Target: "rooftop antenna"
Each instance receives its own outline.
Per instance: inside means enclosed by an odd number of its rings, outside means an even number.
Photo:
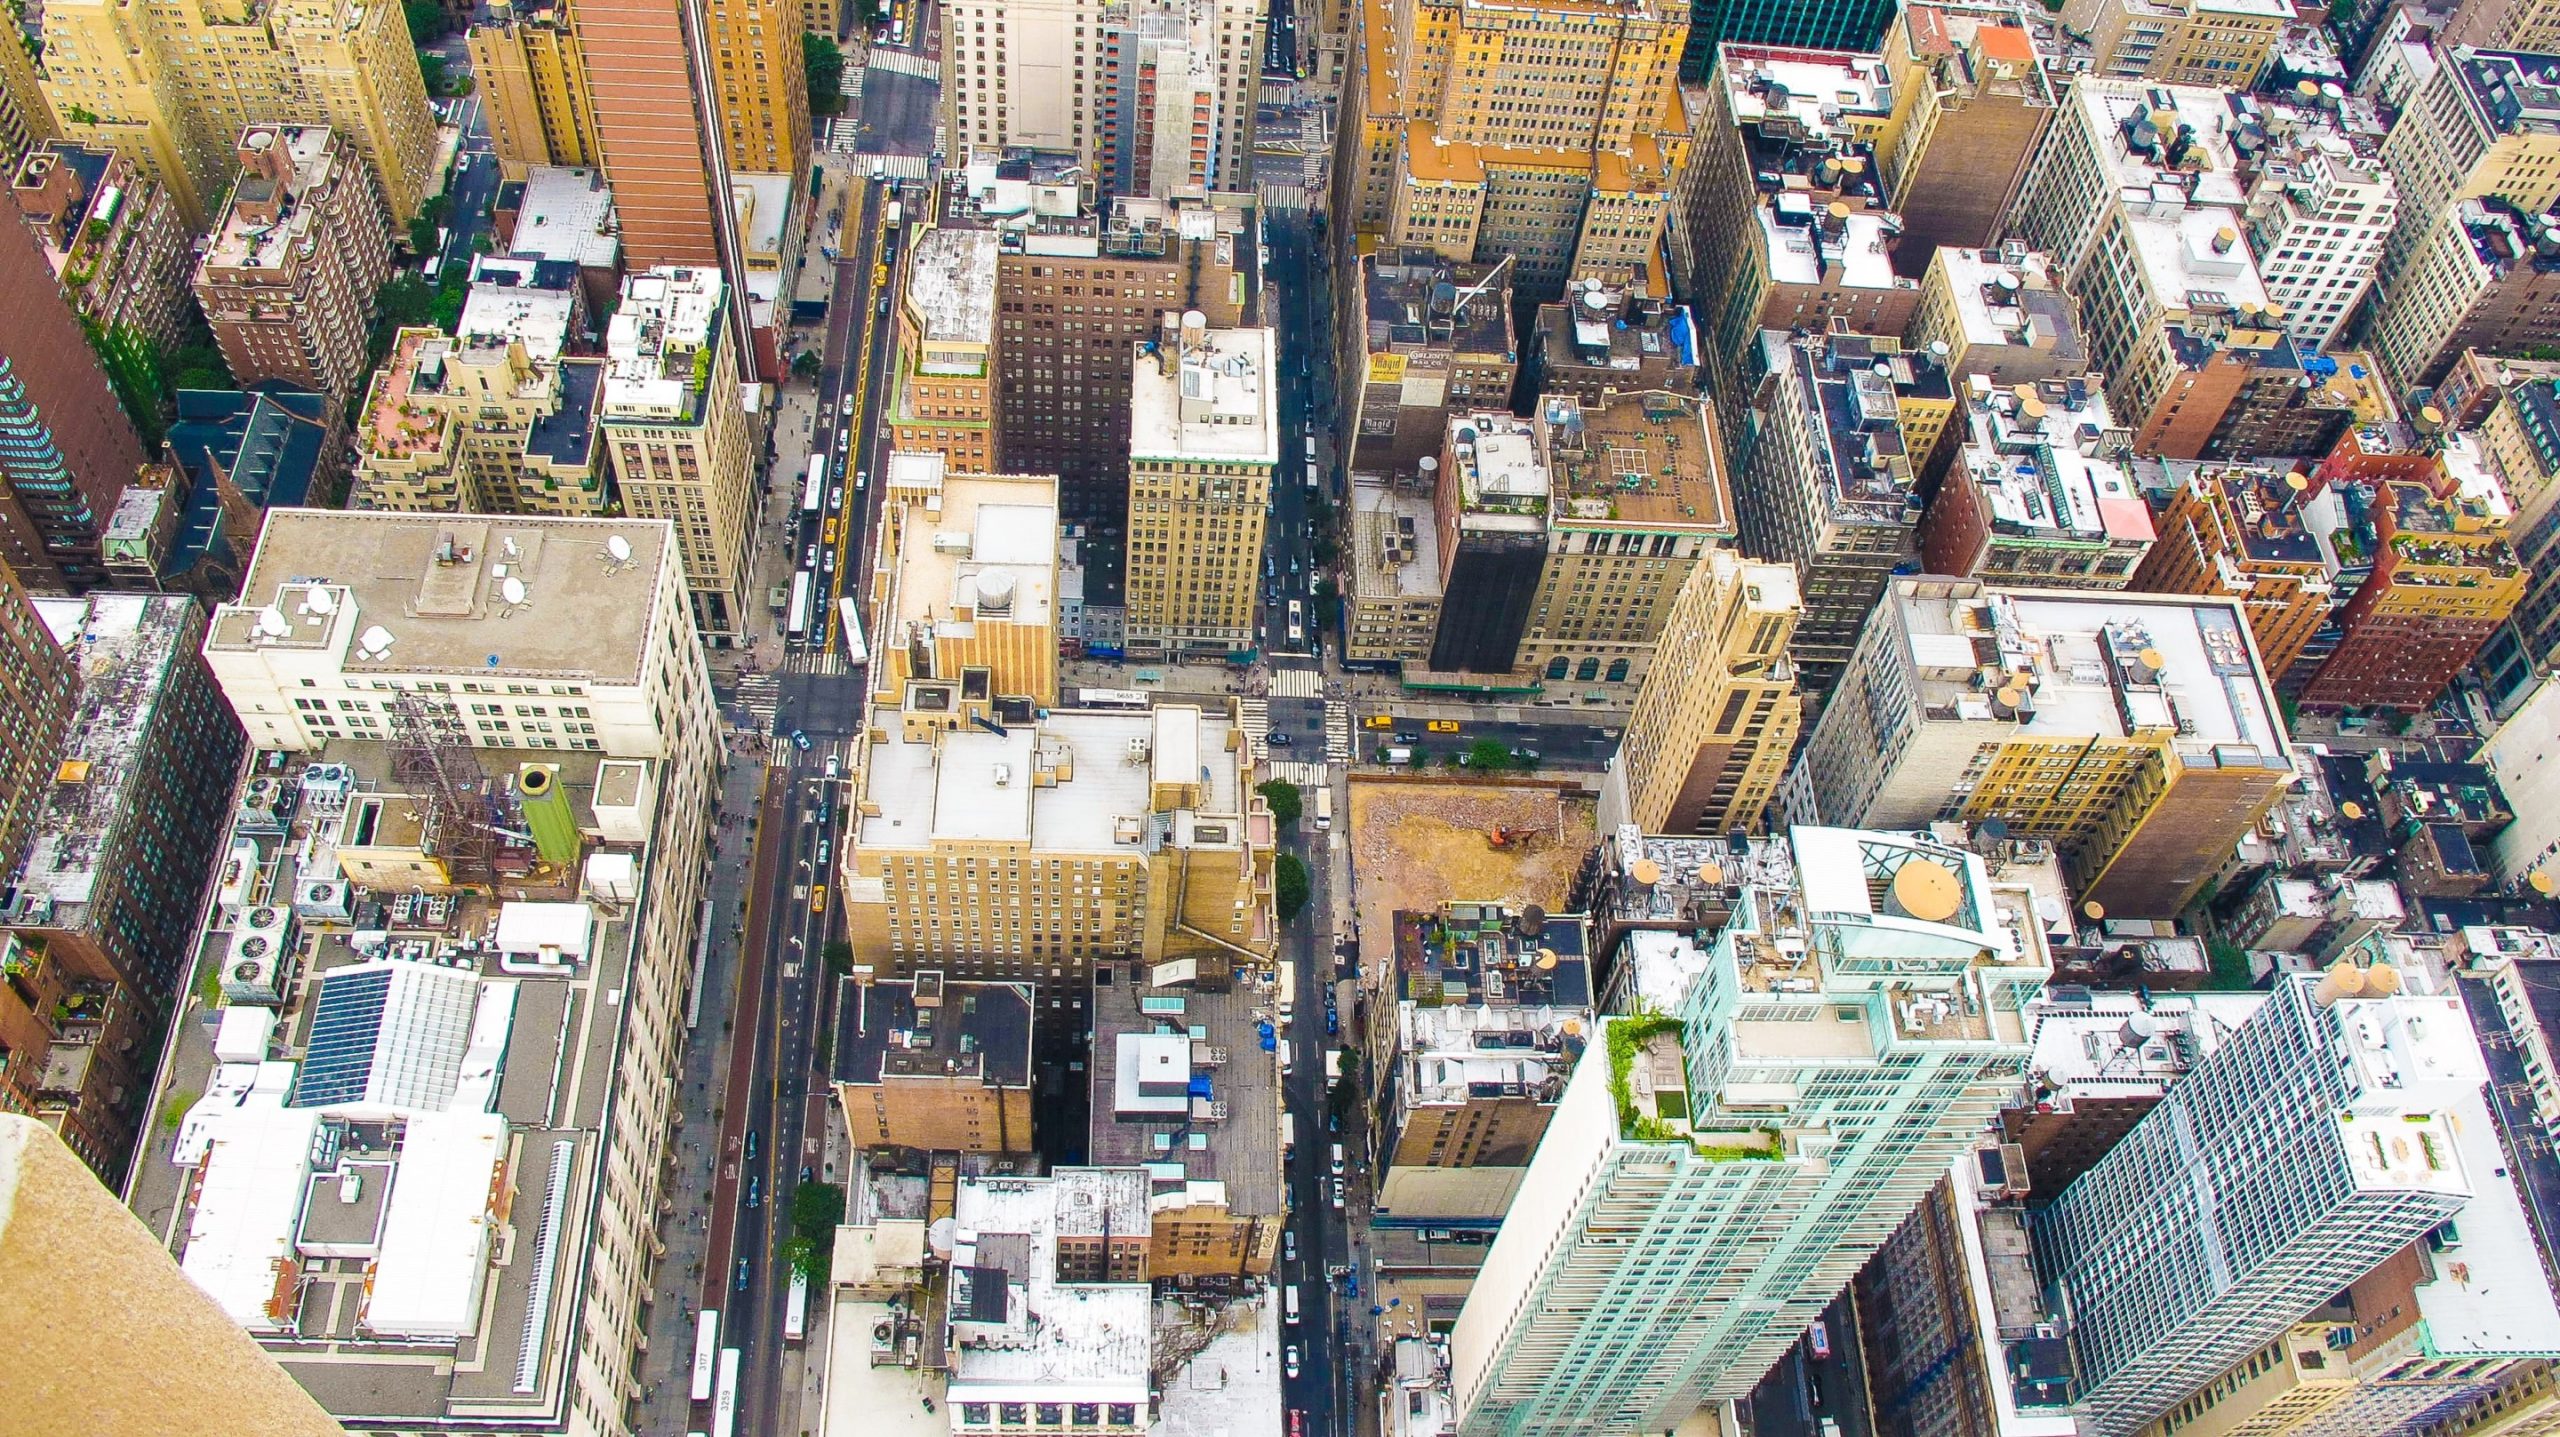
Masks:
[[[306,605],[312,613],[327,616],[334,612],[336,601],[334,595],[326,588],[315,586],[306,591]]]

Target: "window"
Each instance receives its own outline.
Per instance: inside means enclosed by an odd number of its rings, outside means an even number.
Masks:
[[[1550,680],[1562,680],[1566,678],[1569,670],[1569,660],[1563,656],[1557,656],[1550,661],[1547,667],[1546,677]]]

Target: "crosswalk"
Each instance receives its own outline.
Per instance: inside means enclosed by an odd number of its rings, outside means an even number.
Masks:
[[[929,178],[929,159],[923,156],[887,154],[868,157],[880,161],[887,177],[892,179],[912,181],[922,181]]]
[[[884,70],[916,77],[939,80],[941,75],[941,67],[935,60],[907,51],[875,46],[870,53],[869,68]]]
[[[849,115],[827,119],[824,123],[824,146],[831,153],[854,155],[859,154],[860,125],[857,118]]]
[[[1348,763],[1354,755],[1348,703],[1342,700],[1330,700],[1325,707],[1324,731],[1326,756],[1329,762]]]
[[[1315,698],[1322,695],[1323,678],[1318,670],[1277,667],[1272,670],[1270,680],[1270,692],[1273,696],[1284,697]]]
[[[754,716],[760,726],[770,732],[779,705],[780,689],[778,677],[770,673],[758,673],[741,678],[737,686],[738,706]]]
[[[1303,789],[1310,789],[1325,784],[1330,780],[1327,764],[1292,760],[1275,760],[1267,766],[1274,777],[1294,784]]]
[[[1239,699],[1239,720],[1247,738],[1249,755],[1262,756],[1267,753],[1267,737],[1269,730],[1269,703],[1260,697]]]

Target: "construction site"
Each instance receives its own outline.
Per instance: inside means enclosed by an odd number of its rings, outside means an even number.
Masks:
[[[1438,911],[1451,902],[1495,903],[1515,910],[1532,904],[1563,912],[1573,876],[1597,841],[1595,803],[1577,794],[1536,783],[1511,784],[1470,781],[1424,782],[1354,777],[1350,785],[1350,851],[1363,985],[1386,982],[1393,968],[1394,915],[1400,911]]]

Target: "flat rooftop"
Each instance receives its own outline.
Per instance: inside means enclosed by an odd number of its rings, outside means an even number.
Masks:
[[[1141,1175],[1103,1173],[1093,1179],[976,1177],[957,1184],[951,1264],[952,1365],[947,1401],[1129,1402],[1143,1407],[1147,1400],[1152,1352],[1151,1291],[1147,1283],[1066,1283],[1057,1278],[1056,1250],[1065,1200],[1098,1183],[1124,1195],[1135,1190]]]
[[[227,841],[247,849],[273,906],[295,906],[306,967],[288,991],[265,1063],[216,1063],[209,1024],[190,1012],[174,1023],[161,1094],[199,1094],[181,1127],[152,1134],[137,1155],[128,1204],[184,1260],[191,1232],[207,1232],[195,1164],[231,1122],[307,1121],[336,1136],[325,1164],[314,1165],[308,1143],[277,1163],[296,1177],[215,1220],[254,1235],[271,1227],[306,1242],[363,1244],[367,1227],[379,1232],[379,1255],[301,1254],[295,1282],[275,1288],[283,1329],[260,1337],[270,1354],[350,1429],[425,1424],[556,1423],[567,1409],[575,1326],[584,1311],[603,1133],[616,1074],[637,932],[651,918],[645,904],[618,913],[598,908],[589,961],[556,973],[502,972],[489,934],[500,904],[474,895],[420,905],[413,895],[354,889],[323,910],[305,904],[310,884],[340,880],[335,836],[347,795],[390,780],[393,757],[383,744],[343,741],[331,744],[328,764],[257,765]],[[320,992],[332,976],[388,965],[477,986],[482,997],[468,1033],[389,1033],[394,1074],[422,1043],[460,1046],[448,1108],[402,1143],[397,1125],[346,1107],[278,1106],[298,1069],[342,1050],[362,1006],[337,1005],[330,1033],[319,1033]],[[496,1241],[472,1258],[475,1203],[488,1201],[488,1185],[454,1181],[473,1163],[502,1158],[514,1171],[512,1256]],[[460,1293],[477,1290],[460,1337],[384,1339],[359,1327],[361,1316],[432,1322],[460,1313]],[[594,754],[543,754],[561,768],[562,791],[583,822],[603,764]],[[351,1199],[339,1182],[311,1183],[310,1173],[342,1169],[375,1183],[353,1200],[383,1206],[379,1227],[336,1209]],[[211,905],[200,951],[226,952],[247,909]],[[382,1194],[379,1175],[415,1147],[426,1165],[394,1174]],[[556,1214],[550,1243],[531,1241],[546,1212]],[[488,1000],[504,989],[503,1022]],[[358,931],[380,935],[357,950]],[[514,772],[510,755],[491,772]]]
[[[225,207],[205,245],[203,264],[214,268],[285,270],[293,250],[312,235],[314,212],[310,207],[311,195],[330,186],[337,165],[362,162],[343,146],[332,144],[332,131],[326,126],[258,125],[243,133],[240,143],[257,149],[281,144],[290,166],[290,178],[282,181],[240,168]]]
[[[1888,591],[1911,635],[1909,653],[1922,705],[1958,720],[2012,724],[2022,736],[2120,738],[2166,730],[2187,762],[2290,769],[2286,730],[2238,609],[2229,601],[2129,593],[2079,594],[1981,587],[1968,597],[1917,598],[1909,581],[1896,581]],[[1983,692],[1976,679],[1984,667],[1997,667],[2007,677],[1998,693]]]
[[[608,422],[692,424],[701,420],[710,366],[696,357],[717,351],[724,285],[716,268],[661,267],[624,278],[621,301],[608,324],[606,336],[607,369],[603,416]]]
[[[945,980],[937,973],[911,979],[863,983],[850,976],[840,978],[831,1074],[835,1082],[872,1086],[892,1077],[974,1076],[990,1087],[1029,1087],[1034,1000],[1027,984]]]
[[[1355,597],[1376,601],[1437,599],[1441,593],[1437,526],[1429,493],[1399,489],[1365,477],[1354,482],[1352,498],[1353,552],[1353,586]]]
[[[1208,330],[1202,342],[1182,349],[1178,358],[1140,348],[1135,357],[1131,399],[1131,448],[1133,459],[1161,462],[1194,461],[1277,465],[1280,447],[1277,407],[1275,330],[1267,328]]]
[[[2454,73],[2468,92],[2475,108],[2504,134],[2560,134],[2560,86],[2545,79],[2552,71],[2552,56],[2458,46],[2450,57]]]
[[[2156,535],[2148,506],[2135,490],[2131,474],[2098,446],[2114,424],[2102,393],[2079,378],[1992,391],[1978,385],[1968,405],[1970,438],[1962,452],[1962,475],[1976,487],[1998,532],[2072,544],[2148,545]]]
[[[999,236],[991,230],[930,228],[915,241],[910,255],[904,303],[926,343],[989,344],[993,342]]]
[[[1363,258],[1367,344],[1372,354],[1412,348],[1443,349],[1458,353],[1499,354],[1514,351],[1508,275],[1494,276],[1495,266],[1452,262],[1426,249],[1415,248],[1397,252],[1384,252]]]
[[[1056,623],[1058,515],[1057,480],[1047,476],[946,474],[944,455],[927,452],[894,454],[890,460],[891,503],[905,503],[906,515],[894,569],[872,581],[891,584],[887,629],[880,641],[901,643],[918,634],[965,638],[975,634],[980,623],[1048,626]]]
[[[79,684],[55,772],[42,790],[28,849],[14,880],[21,912],[38,898],[54,905],[53,922],[76,923],[75,910],[90,901],[112,842],[128,824],[153,825],[157,816],[136,810],[125,786],[138,776],[138,752],[175,677],[198,610],[191,597],[98,593],[81,598],[35,597],[32,604],[70,660]]]
[[[330,653],[347,674],[466,673],[494,678],[528,674],[636,684],[643,668],[641,648],[672,529],[666,521],[560,519],[281,509],[269,512],[241,591],[246,600],[216,609],[206,645],[208,654],[274,648]],[[526,605],[508,603],[505,579],[523,583]],[[326,590],[325,613],[310,600],[313,589]],[[631,557],[616,559],[616,539]]]
[[[2087,356],[2073,304],[2052,278],[2046,256],[2031,250],[2013,260],[1999,251],[1946,246],[1937,251],[1937,260],[1945,268],[1966,345],[2050,350],[2053,363],[2066,368],[2085,365]]]
[[[619,263],[619,236],[614,214],[612,193],[599,169],[535,166],[527,172],[509,252],[568,261],[590,269],[614,269]]]
[[[1846,137],[1853,129],[1845,121],[1854,115],[1870,123],[1881,123],[1893,106],[1890,76],[1881,54],[1724,43],[1717,50],[1724,81],[1723,98],[1738,126],[1761,126],[1775,119],[1777,128],[1794,135]]]
[[[1088,1155],[1095,1164],[1145,1167],[1158,1198],[1214,1196],[1235,1218],[1278,1217],[1288,1211],[1279,1135],[1281,1099],[1276,1055],[1260,1045],[1261,1026],[1274,1018],[1265,989],[1245,983],[1224,992],[1160,989],[1136,981],[1093,988],[1092,1097]],[[1142,1073],[1180,1085],[1163,1104],[1150,1093],[1122,1111],[1123,1095],[1139,1093]],[[1144,1063],[1167,1060],[1161,1073]]]
[[[2080,74],[2070,87],[2064,103],[2081,109],[2080,123],[2102,138],[2097,147],[2111,187],[2126,201],[2209,204],[2239,207],[2247,201],[2247,176],[2242,174],[2229,137],[2237,132],[2233,94],[2218,89]],[[2066,113],[2056,123],[2072,122]]]
[[[1549,395],[1540,401],[1539,416],[1546,428],[1546,449],[1556,500],[1554,521],[1575,527],[1664,529],[1695,528],[1729,539],[1738,531],[1713,406],[1700,399],[1659,390],[1618,394],[1602,405],[1586,405],[1567,395]]]
[[[2172,316],[2190,313],[2218,313],[2249,304],[2263,310],[2269,299],[2245,238],[2245,224],[2238,210],[2195,204],[2170,217],[2129,212],[2127,224],[2154,303]]]
[[[865,847],[920,850],[936,842],[999,839],[1027,843],[1035,853],[1092,854],[1122,849],[1138,857],[1171,837],[1150,809],[1151,784],[1161,772],[1168,782],[1205,782],[1201,814],[1235,815],[1241,823],[1246,802],[1236,751],[1243,734],[1225,714],[1167,705],[1147,712],[1055,710],[1037,724],[1012,727],[1002,736],[976,727],[942,732],[937,742],[906,740],[897,732],[867,746],[862,800],[880,811],[861,818],[858,842]],[[1039,780],[1064,766],[1073,772],[1044,787]]]

